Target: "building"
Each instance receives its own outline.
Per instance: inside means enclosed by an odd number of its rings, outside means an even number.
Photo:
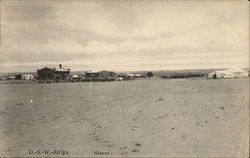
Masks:
[[[18,74],[16,75],[15,76],[15,80],[22,80],[22,74]]]
[[[46,67],[42,69],[38,70],[37,69],[38,79],[41,80],[65,80],[69,79],[70,69],[61,68],[63,67],[61,66],[63,65],[59,64],[59,68],[48,68]]]
[[[115,72],[103,70],[104,71],[97,72],[99,73],[98,77],[103,79],[107,79],[116,78],[116,76],[117,76]]]
[[[16,75],[15,76],[15,80],[33,80],[34,79],[34,75],[32,74],[18,74]]]
[[[237,78],[248,77],[248,72],[242,69],[238,68],[237,69],[233,68],[235,69],[230,69],[219,71],[211,72],[213,73],[208,74],[207,78],[209,79],[213,79],[228,78]]]
[[[22,80],[33,80],[34,79],[34,75],[32,74],[25,74],[23,75],[22,76]]]
[[[55,69],[45,67],[45,68],[38,70],[37,69],[38,79],[41,80],[51,80],[55,79]]]
[[[69,79],[70,69],[63,68],[61,64],[59,64],[59,68],[55,68],[55,79],[60,80],[68,80]]]
[[[6,79],[11,80],[15,80],[15,76],[8,76],[8,78]]]
[[[72,79],[78,79],[79,77],[79,75],[78,74],[74,74],[73,76],[72,74]]]
[[[115,72],[103,70],[104,71],[94,72],[96,71],[91,71],[85,72],[85,77],[87,81],[111,81],[115,80],[117,76]]]
[[[1,77],[1,80],[7,80],[7,78],[5,77]]]
[[[98,79],[99,75],[99,72],[89,71],[90,72],[85,72],[86,79]]]
[[[71,77],[71,81],[74,82],[76,82],[80,80],[81,79],[79,74],[73,74]]]
[[[249,74],[248,71],[241,69],[237,68],[239,69],[230,69],[231,72],[233,72],[235,78],[248,77]]]
[[[135,74],[135,76],[133,77],[137,78],[141,78],[141,74]]]
[[[131,80],[135,78],[135,74],[127,73],[119,73],[118,77],[122,77],[124,81],[125,80]]]

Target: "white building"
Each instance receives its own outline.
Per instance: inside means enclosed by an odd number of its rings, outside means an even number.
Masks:
[[[33,80],[34,79],[34,75],[32,74],[23,74],[22,76],[22,80]]]
[[[6,79],[11,80],[15,80],[15,76],[8,76],[8,78]]]
[[[74,74],[73,76],[72,74],[72,79],[78,79],[79,77],[79,75],[78,74]]]
[[[220,71],[216,71],[211,73],[206,77],[210,79],[221,78],[237,78],[248,77],[248,71],[238,68],[234,68],[232,69],[233,68],[225,70]]]
[[[135,74],[135,78],[140,78],[142,76],[139,74]]]

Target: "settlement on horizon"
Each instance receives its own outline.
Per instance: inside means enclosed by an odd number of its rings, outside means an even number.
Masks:
[[[166,157],[230,157],[245,158],[249,157],[249,2],[237,0],[209,1],[186,1],[182,0],[164,1],[160,0],[92,1],[88,0],[80,1],[60,1],[0,0],[1,11],[0,95],[0,157]]]

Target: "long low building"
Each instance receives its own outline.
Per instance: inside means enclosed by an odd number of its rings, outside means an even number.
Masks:
[[[18,74],[16,75],[15,76],[15,80],[33,80],[34,79],[34,75],[32,74]]]
[[[96,71],[91,71],[85,72],[86,79],[89,80],[111,80],[116,78],[117,76],[115,72],[111,71],[108,71],[105,70],[101,71],[98,72]]]
[[[97,79],[99,76],[99,72],[95,71],[87,71],[89,72],[85,72],[86,79]]]
[[[228,78],[237,78],[248,77],[248,71],[238,68],[236,69],[229,69],[220,71],[216,71],[211,73],[206,77],[209,79],[213,79]]]

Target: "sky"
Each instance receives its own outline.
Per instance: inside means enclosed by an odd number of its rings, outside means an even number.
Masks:
[[[127,1],[123,0],[117,1],[108,0],[104,1],[95,0],[95,1],[80,0],[66,1],[50,1],[42,0],[38,1],[24,0],[1,0],[1,41],[0,64],[0,72],[14,72],[35,71],[46,66],[49,67],[55,67],[61,64],[66,68],[69,68],[74,71],[87,70],[139,71],[140,70],[164,70],[187,69],[224,68],[239,67],[249,67],[249,5],[247,1],[169,1],[155,0]]]

